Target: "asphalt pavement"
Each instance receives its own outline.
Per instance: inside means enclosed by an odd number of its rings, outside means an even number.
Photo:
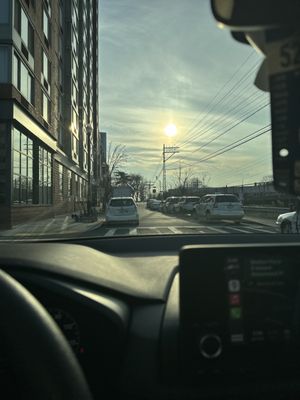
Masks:
[[[274,221],[248,217],[242,220],[241,224],[237,224],[231,221],[201,221],[195,220],[193,216],[189,214],[182,215],[174,214],[165,214],[158,211],[147,210],[144,203],[139,203],[138,205],[140,220],[139,226],[125,226],[127,225],[109,226],[103,224],[97,228],[88,232],[87,236],[103,236],[107,237],[133,235],[154,235],[187,234],[233,234],[254,233],[264,234],[279,233]]]
[[[144,235],[161,235],[184,234],[266,234],[279,233],[274,221],[263,219],[256,217],[245,217],[239,225],[231,221],[200,221],[196,220],[189,214],[182,215],[174,214],[165,214],[158,211],[147,210],[144,203],[138,203],[140,222],[139,226],[135,226],[123,224],[108,226],[105,223],[104,218],[100,216],[96,222],[76,222],[69,216],[60,216],[50,219],[38,221],[31,221],[19,225],[10,230],[0,231],[0,239],[4,240],[33,238],[38,239],[43,238],[60,238],[65,237],[69,238],[88,237],[108,237]]]

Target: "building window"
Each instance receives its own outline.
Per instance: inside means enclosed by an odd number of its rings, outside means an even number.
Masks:
[[[73,159],[77,160],[78,159],[79,149],[79,142],[77,138],[73,135],[72,138],[72,145]]]
[[[52,204],[52,158],[51,153],[45,150],[44,148],[40,147],[39,150],[39,204]]]
[[[47,123],[50,123],[50,101],[47,95],[42,90],[42,115],[44,119]]]
[[[44,87],[48,94],[50,94],[50,85],[51,73],[50,75],[51,70],[51,66],[46,53],[45,53],[43,49],[42,50],[42,83]]]
[[[72,195],[72,173],[69,169],[67,174],[68,180],[68,197],[69,199]]]
[[[76,107],[78,104],[78,90],[73,80],[72,82],[72,97],[73,101],[75,104]]]
[[[45,8],[43,11],[43,30],[44,36],[46,40],[47,44],[49,44],[50,40],[50,19],[49,15],[46,10]]]
[[[34,79],[30,73],[25,65],[16,54],[17,53],[14,53],[13,58],[13,83],[15,87],[19,90],[26,99],[28,101],[32,104],[34,104]]]
[[[75,186],[74,184],[75,188],[74,186],[75,197],[77,201],[78,199],[80,194],[79,193],[79,188],[78,175],[76,174],[74,174]]]
[[[22,8],[21,9],[21,38],[26,47],[28,47],[28,20],[26,15]]]
[[[44,77],[47,81],[48,83],[49,81],[49,62],[46,54],[43,50],[42,52],[43,56],[43,73]]]
[[[74,107],[72,107],[72,125],[73,131],[74,131],[78,132],[79,126],[79,118],[77,113]]]
[[[4,46],[0,46],[0,61],[1,59],[0,68],[0,83],[7,83],[9,80],[9,60],[8,62],[9,54],[8,47]]]
[[[20,4],[19,0],[16,0],[15,3],[14,26],[16,30],[19,34],[23,43],[23,44],[28,50],[33,57],[34,53],[34,30],[29,21],[23,9]]]
[[[24,134],[15,128],[13,130],[13,203],[18,204],[31,204],[33,201],[33,141]]]
[[[9,0],[2,0],[1,3],[0,23],[1,24],[5,24],[6,26],[9,22],[9,18],[10,6],[11,1]]]
[[[64,169],[63,165],[59,164],[58,163],[59,181],[59,188],[58,186],[59,191],[59,195],[62,200],[64,197]]]

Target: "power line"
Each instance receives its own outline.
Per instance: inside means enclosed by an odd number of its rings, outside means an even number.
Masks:
[[[204,144],[198,148],[197,148],[191,152],[193,153],[206,147],[213,142],[224,135],[229,132],[233,129],[239,125],[243,122],[250,118],[269,105],[271,103],[267,103],[260,107],[256,110],[250,114],[245,117],[241,120],[233,125],[229,128],[209,141],[208,143]]]
[[[210,107],[202,118],[195,124],[193,128],[188,130],[185,134],[187,135],[192,134],[192,137],[196,134],[192,132],[201,124],[200,123],[204,121],[211,111],[213,111],[216,107],[218,105],[227,97],[235,92],[239,84],[243,81],[247,79],[247,78],[254,70],[260,62],[256,62],[255,65],[250,68],[234,85],[234,86],[229,89],[215,104]],[[224,106],[226,103],[222,105]],[[186,142],[182,143],[185,144],[185,143]],[[188,141],[190,140],[189,138]]]
[[[228,115],[222,115],[215,119],[210,126],[206,127],[208,126],[203,127],[202,131],[197,132],[197,137],[198,139],[203,136],[207,133],[214,128],[216,128],[221,122],[225,122],[228,118]],[[240,103],[236,106],[230,110],[228,112],[232,113],[233,111],[238,110],[238,112],[229,116],[232,118],[238,116],[241,111],[246,107],[249,107],[252,103],[256,103],[261,97],[260,94],[258,97],[256,93],[252,93],[246,100],[248,100],[255,95],[257,96],[249,102],[244,104],[242,107],[238,108],[238,106],[242,103]],[[191,140],[180,146],[181,149],[187,146],[192,140]],[[228,125],[227,123],[223,128],[225,128],[231,124],[231,120]],[[247,113],[242,115],[242,117],[248,114],[249,110],[247,110]]]
[[[238,142],[243,141],[240,143],[236,143],[238,144],[232,145],[237,142],[235,142],[230,145],[228,145],[223,148],[218,150],[219,151],[214,153],[199,160],[198,160],[192,164],[186,164],[186,166],[193,166],[193,165],[198,163],[207,161],[225,153],[232,150],[261,136],[266,133],[271,131],[271,129],[268,129],[264,131],[254,136],[253,137],[252,135],[256,133],[257,132],[254,132],[246,137],[242,139],[241,138]],[[250,136],[252,136],[252,137],[249,138],[247,140],[246,138]],[[232,146],[229,148],[227,147]]]

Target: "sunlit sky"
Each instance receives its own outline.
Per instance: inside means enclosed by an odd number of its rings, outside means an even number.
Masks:
[[[174,186],[178,180],[180,166],[182,176],[201,177],[205,176],[210,186],[216,186],[258,182],[265,176],[271,174],[271,137],[269,132],[237,148],[214,157],[216,151],[228,145],[239,144],[239,140],[263,128],[270,124],[269,96],[254,86],[255,73],[263,58],[249,46],[241,44],[232,39],[229,31],[219,29],[211,14],[209,0],[100,0],[100,130],[108,133],[108,142],[125,144],[129,159],[123,169],[131,173],[139,173],[153,182],[162,180],[162,144],[179,146],[180,151],[167,162],[168,187]],[[167,137],[164,130],[170,122],[177,126],[177,137]],[[254,112],[252,117],[245,119]]]

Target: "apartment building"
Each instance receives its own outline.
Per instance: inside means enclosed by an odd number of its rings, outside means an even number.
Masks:
[[[96,205],[99,200],[100,164],[98,114],[98,0],[1,0],[0,29],[0,228],[8,228],[18,223],[86,209],[90,205]]]

